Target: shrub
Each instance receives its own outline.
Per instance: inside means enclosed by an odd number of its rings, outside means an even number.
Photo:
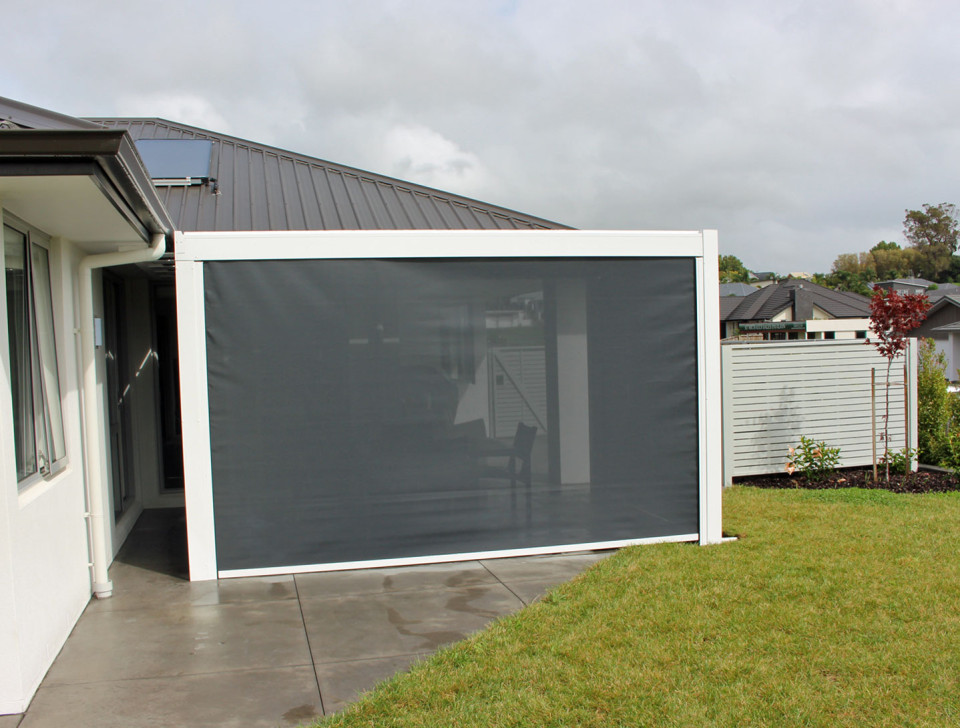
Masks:
[[[919,345],[918,400],[918,445],[920,462],[933,465],[946,464],[952,456],[952,450],[949,434],[953,406],[958,398],[952,397],[947,390],[945,373],[946,363],[944,355],[936,350],[933,339],[921,339]]]
[[[786,471],[791,475],[798,470],[807,480],[818,481],[834,471],[840,462],[840,448],[829,448],[824,441],[819,442],[801,435],[799,446],[789,448],[790,459],[786,465]]]
[[[900,472],[906,475],[909,474],[909,467],[916,458],[916,452],[909,448],[898,451],[893,451],[880,458],[879,464],[884,466],[889,465],[891,472]]]

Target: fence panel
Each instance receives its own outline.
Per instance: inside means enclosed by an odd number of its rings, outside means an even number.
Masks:
[[[733,477],[782,472],[788,459],[788,448],[797,445],[802,435],[841,449],[841,467],[864,466],[872,464],[871,419],[871,370],[875,370],[876,386],[875,394],[876,442],[878,456],[882,454],[885,404],[886,360],[862,340],[829,341],[724,342],[722,346],[724,482],[730,484]],[[896,359],[891,369],[889,432],[891,450],[902,450],[907,442],[916,450],[916,346],[912,339],[905,355]]]

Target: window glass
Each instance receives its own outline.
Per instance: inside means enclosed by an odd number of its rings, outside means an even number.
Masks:
[[[15,455],[18,481],[37,472],[36,448],[33,410],[33,371],[31,353],[29,290],[26,272],[26,235],[6,226],[4,230],[4,252],[8,334],[10,353],[10,370],[14,424]]]
[[[65,448],[60,396],[50,278],[49,253],[45,248],[35,244],[32,247],[32,279],[34,287],[34,297],[40,377],[42,386],[42,398],[44,418],[44,432],[47,448],[45,452],[53,463],[65,456]]]
[[[53,309],[51,292],[49,254],[46,249],[32,242],[30,234],[4,225],[4,250],[11,388],[13,408],[17,476],[22,488],[30,476],[38,473],[49,474],[55,463],[65,456],[65,447],[56,352]]]

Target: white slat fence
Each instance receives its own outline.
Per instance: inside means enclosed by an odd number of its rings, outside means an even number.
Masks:
[[[872,464],[871,422],[871,369],[876,369],[876,444],[878,458],[883,454],[884,390],[887,360],[863,340],[809,341],[810,340],[771,342],[723,342],[721,350],[723,393],[723,444],[724,484],[729,485],[734,477],[782,472],[788,459],[788,448],[799,444],[801,435],[841,448],[841,467],[868,466]],[[915,340],[910,340],[906,353],[894,360],[891,370],[890,411],[890,451],[901,451],[907,441],[915,452],[917,445],[917,354]]]

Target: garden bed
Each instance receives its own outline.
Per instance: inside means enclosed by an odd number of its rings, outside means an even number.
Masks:
[[[740,477],[733,479],[735,483],[763,488],[830,489],[856,487],[870,489],[882,489],[900,493],[950,492],[960,490],[960,479],[951,472],[921,470],[908,475],[891,473],[889,485],[885,480],[883,468],[878,468],[878,482],[874,482],[872,468],[858,468],[854,469],[839,469],[818,480],[811,480],[797,473],[790,475],[786,473]]]

